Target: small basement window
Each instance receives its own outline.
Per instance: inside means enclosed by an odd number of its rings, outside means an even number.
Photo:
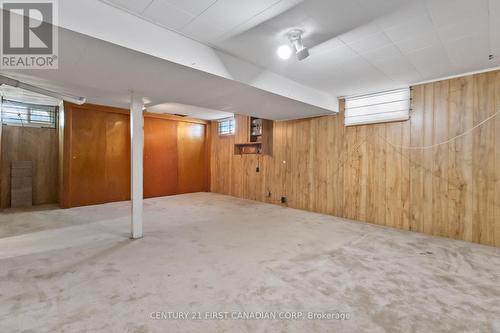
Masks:
[[[221,136],[233,135],[235,132],[235,119],[236,118],[232,117],[230,118],[226,118],[218,121],[218,135]]]
[[[56,117],[58,106],[52,106],[32,104],[13,101],[2,98],[1,111],[1,122],[8,125],[47,128],[56,128]]]

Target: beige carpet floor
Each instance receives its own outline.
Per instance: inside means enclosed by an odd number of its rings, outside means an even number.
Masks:
[[[500,249],[385,228],[343,219],[209,193],[208,192],[145,200],[145,238],[136,241],[128,240],[130,203],[117,203],[64,210],[48,207],[38,211],[7,211],[0,214],[0,332],[427,332],[500,332]],[[349,320],[338,320],[334,317],[341,314]],[[180,312],[187,314],[187,319],[178,318]],[[210,312],[219,312],[216,319]]]

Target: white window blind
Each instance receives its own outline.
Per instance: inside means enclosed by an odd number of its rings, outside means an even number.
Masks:
[[[411,94],[409,88],[373,94],[346,98],[345,103],[345,126],[350,126],[408,120],[410,115]]]
[[[235,121],[234,117],[229,118],[223,119],[218,121],[218,135],[221,136],[227,135],[231,135],[235,133]]]

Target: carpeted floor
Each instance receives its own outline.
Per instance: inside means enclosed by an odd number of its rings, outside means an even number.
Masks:
[[[64,210],[47,207],[39,211],[7,211],[0,214],[0,332],[426,332],[500,332],[500,249],[385,228],[312,213],[209,193],[192,194],[145,200],[144,239],[129,241],[129,203],[117,203]]]

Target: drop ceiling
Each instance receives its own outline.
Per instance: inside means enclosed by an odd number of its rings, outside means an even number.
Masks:
[[[179,114],[201,119],[211,120],[224,118],[236,113],[251,115],[268,119],[279,120],[310,117],[317,115],[331,114],[331,111],[291,99],[226,78],[172,62],[66,29],[59,28],[59,70],[29,69],[9,71],[1,71],[0,74],[59,93],[85,97],[89,103],[107,105],[126,108],[130,107],[130,92],[134,91],[144,97],[144,101],[148,111],[160,113]]]
[[[500,66],[500,0],[276,0],[100,0],[166,29],[175,31],[307,86],[337,96],[351,95],[410,85],[414,83],[462,73]],[[289,28],[301,28],[305,30],[304,44],[310,48],[310,57],[299,63],[295,58],[283,62],[276,57],[276,50],[279,45],[286,43],[285,33]]]

